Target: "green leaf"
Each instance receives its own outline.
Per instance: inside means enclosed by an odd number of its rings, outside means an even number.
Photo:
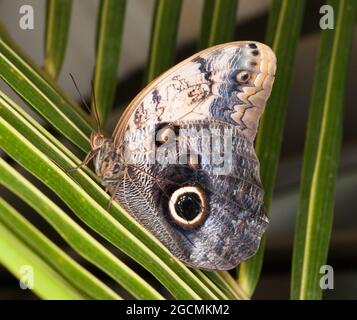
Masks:
[[[86,297],[83,296],[67,283],[66,280],[57,273],[28,247],[0,221],[0,263],[12,273],[16,278],[20,279],[26,277],[32,278],[30,272],[33,271],[33,289],[35,293],[43,299],[72,300],[84,299]]]
[[[182,0],[156,0],[155,11],[152,27],[150,48],[148,61],[146,70],[145,71],[145,84],[149,83],[150,81],[173,65],[175,57],[176,40],[180,15],[182,3]]]
[[[83,151],[89,152],[89,141],[88,137],[93,129],[89,123],[88,117],[52,82],[46,74],[39,69],[25,57],[8,36],[3,28],[0,25],[0,77],[4,80],[35,110],[41,115],[60,132]]]
[[[205,0],[203,6],[203,8],[201,16],[201,24],[198,42],[197,45],[197,51],[200,51],[208,47],[209,47],[209,42],[211,31],[211,23],[213,18],[214,8],[216,1],[214,0]]]
[[[94,78],[94,87],[98,114],[100,124],[103,125],[112,108],[115,96],[117,81],[117,74],[123,29],[126,1],[124,0],[101,0],[97,28],[97,55]],[[92,101],[92,109],[95,107]]]
[[[204,272],[198,269],[194,269],[193,271],[196,276],[200,279],[219,300],[223,300],[236,299],[235,297],[233,298],[228,294],[223,291],[222,288],[219,287],[216,282],[212,281]],[[209,272],[214,274],[216,272]]]
[[[277,57],[277,71],[273,89],[260,123],[260,127],[255,144],[255,149],[261,165],[260,167],[261,177],[265,192],[264,202],[268,213],[271,206],[272,199],[279,159],[285,119],[287,100],[291,83],[296,47],[298,40],[305,3],[305,0],[274,0],[270,13],[266,38],[266,43],[271,46]],[[264,255],[265,239],[264,236],[258,252],[254,257],[240,265],[238,282],[244,291],[250,296],[252,295],[258,282],[261,270]]]
[[[227,283],[228,287],[232,288],[232,289],[239,298],[239,299],[244,300],[248,300],[249,298],[245,292],[244,292],[240,286],[230,274],[228,271],[221,271],[217,272],[223,281],[223,282]]]
[[[28,246],[46,263],[50,266],[67,281],[72,286],[79,292],[81,292],[86,296],[96,299],[120,299],[120,297],[109,288],[90,273],[64,252],[56,245],[23,217],[13,208],[2,199],[0,197],[0,222],[7,226],[8,230],[13,233]],[[11,168],[0,158],[0,167],[5,170],[9,170]]]
[[[45,218],[72,247],[79,253],[89,261],[93,263],[109,275],[131,293],[135,297],[145,299],[157,299],[162,297],[155,290],[118,259],[82,228],[70,218],[56,205],[12,168],[0,158],[0,182],[26,202]]]
[[[58,163],[60,158],[67,157],[73,161],[77,166],[82,162],[59,141],[55,138],[37,122],[25,112],[25,111],[2,92],[0,90],[0,116],[1,116],[15,127],[35,145],[48,156],[53,155],[52,160]],[[52,144],[59,150],[54,153],[51,148],[46,148],[49,142]],[[94,179],[96,178],[95,174],[89,169],[85,171]],[[48,143],[45,141],[48,140]]]
[[[352,44],[357,8],[357,2],[353,0],[334,0],[326,2],[334,8],[335,30],[323,30],[320,47],[319,54],[310,106],[300,189],[300,201],[296,223],[294,244],[291,286],[291,299],[321,299],[322,292],[319,281],[322,276],[320,272],[321,266],[326,264],[333,217],[335,181],[337,173],[342,135],[343,103],[345,92],[349,58]]]
[[[202,50],[208,47],[233,40],[234,33],[236,22],[237,9],[238,5],[238,0],[205,0],[202,14],[201,23],[201,28],[199,41],[198,46],[198,51]]]
[[[56,79],[60,73],[66,50],[72,7],[72,0],[47,0],[46,5],[46,23],[45,46],[45,60],[44,69],[52,78]]]
[[[54,162],[66,170],[72,169],[81,161],[73,156],[67,156],[57,146],[61,144],[41,127],[26,114],[18,107],[7,97],[4,94],[0,95],[0,116],[11,124],[37,148]],[[148,247],[152,250],[151,254],[156,255],[170,268],[174,271],[176,275],[188,284],[191,289],[199,295],[203,299],[216,299],[216,296],[195,276],[190,271],[185,265],[173,257],[163,245],[132,218],[128,213],[124,211],[114,202],[109,209],[109,213],[124,226],[129,231],[144,243]],[[109,197],[82,169],[71,173],[73,179],[87,192],[92,199],[96,201],[105,209],[108,205]]]
[[[205,274],[231,298],[229,299],[234,299],[245,300],[250,298],[242,291],[242,290],[236,282],[227,271],[207,272],[206,270]]]

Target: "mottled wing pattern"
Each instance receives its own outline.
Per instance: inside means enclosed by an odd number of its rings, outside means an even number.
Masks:
[[[212,119],[229,123],[236,125],[249,140],[253,142],[256,132],[259,118],[264,109],[266,101],[270,95],[276,68],[276,61],[275,54],[268,46],[255,42],[245,41],[243,42],[234,42],[213,47],[203,51],[182,62],[166,72],[147,86],[132,102],[128,107],[125,115],[114,130],[113,135],[116,143],[120,143],[127,129],[140,128],[153,124],[178,121]],[[248,77],[245,81],[239,77],[246,74],[243,72],[248,72]]]
[[[124,175],[120,175],[120,179],[102,179],[103,183],[118,201],[143,225],[150,231],[176,256],[191,266],[208,270],[226,270],[232,268],[255,253],[268,223],[263,206],[263,191],[259,175],[259,164],[253,146],[259,119],[271,91],[275,73],[276,63],[275,55],[269,47],[260,43],[248,41],[228,43],[204,50],[174,67],[149,84],[131,103],[113,133],[113,139],[108,142],[108,149],[123,150],[134,149],[136,154],[135,163],[125,163]],[[225,130],[233,131],[231,169],[228,175],[216,174],[216,165],[200,162],[196,165],[149,163],[143,155],[150,149],[148,144],[146,131],[159,128],[161,124],[182,129],[196,129],[221,130],[223,137]],[[190,200],[192,211],[197,209],[196,203],[201,203],[200,222],[183,225],[171,211],[185,206],[181,203],[177,204],[178,199]],[[97,172],[104,177],[106,172],[115,172],[116,161],[112,165],[101,170],[99,164]],[[194,150],[194,154],[201,154],[203,142],[199,141]],[[114,162],[99,160],[103,163]]]

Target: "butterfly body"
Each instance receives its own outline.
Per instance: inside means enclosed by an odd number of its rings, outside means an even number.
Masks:
[[[95,169],[103,184],[116,200],[136,219],[153,234],[176,256],[190,266],[208,270],[228,270],[252,256],[258,249],[261,237],[268,224],[263,205],[263,190],[259,175],[259,164],[253,145],[259,119],[271,90],[275,72],[275,56],[269,47],[256,42],[235,42],[208,49],[191,57],[168,71],[154,81],[138,95],[128,107],[110,139],[97,134],[91,135]]]

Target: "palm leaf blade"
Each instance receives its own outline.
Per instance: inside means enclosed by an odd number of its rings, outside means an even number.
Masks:
[[[27,278],[31,276],[30,272],[36,270],[36,283],[33,288],[34,290],[40,297],[48,299],[72,299],[76,300],[85,298],[71,286],[57,273],[21,241],[20,241],[16,235],[12,233],[2,221],[0,221],[0,231],[1,235],[0,242],[0,262],[12,273],[18,278]],[[1,210],[5,209],[1,206]]]
[[[44,69],[52,78],[56,79],[60,73],[66,50],[69,30],[72,7],[72,0],[50,0],[46,2],[46,24],[45,47],[45,58]]]
[[[99,115],[99,122],[103,125],[113,106],[116,87],[116,81],[123,29],[126,1],[124,0],[110,0],[104,1],[102,0],[100,7],[97,30],[97,56],[94,77],[94,90],[96,98],[98,117]],[[95,106],[92,102],[92,110]]]
[[[214,45],[230,41],[233,39],[238,4],[238,0],[205,0],[203,9],[202,16],[200,36],[198,46],[198,51]]]
[[[291,299],[320,299],[322,295],[320,284],[320,267],[326,263],[333,217],[335,178],[336,179],[342,135],[342,127],[343,103],[349,54],[351,49],[353,32],[357,7],[357,2],[348,0],[327,2],[334,8],[336,19],[336,25],[334,30],[323,30],[311,101],[305,147],[300,189],[300,200],[295,231],[291,287]]]
[[[17,92],[28,104],[71,141],[85,152],[89,151],[89,140],[87,137],[91,133],[92,128],[85,114],[67,97],[61,91],[52,81],[22,54],[20,49],[15,46],[9,38],[3,28],[0,28],[0,75],[3,80]]]
[[[63,276],[68,282],[80,292],[83,292],[85,295],[94,299],[119,299],[120,297],[75,261],[66,254],[57,246],[24,218],[14,209],[2,199],[0,199],[0,221],[9,227],[9,229],[21,239],[49,265],[57,272]],[[9,168],[4,161],[0,158],[0,167],[4,170],[8,170]]]
[[[146,70],[145,71],[145,78],[144,82],[147,83],[166,70],[173,65],[175,57],[176,40],[181,9],[182,4],[182,0],[156,0],[154,18],[152,28],[149,56]]]

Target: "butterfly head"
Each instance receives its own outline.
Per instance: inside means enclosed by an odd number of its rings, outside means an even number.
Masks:
[[[95,171],[97,175],[101,180],[102,184],[105,186],[116,184],[122,175],[125,169],[125,166],[120,156],[119,149],[115,148],[112,139],[105,137],[102,133],[93,132],[91,135],[91,145],[92,149],[95,154],[94,159],[93,157]]]

